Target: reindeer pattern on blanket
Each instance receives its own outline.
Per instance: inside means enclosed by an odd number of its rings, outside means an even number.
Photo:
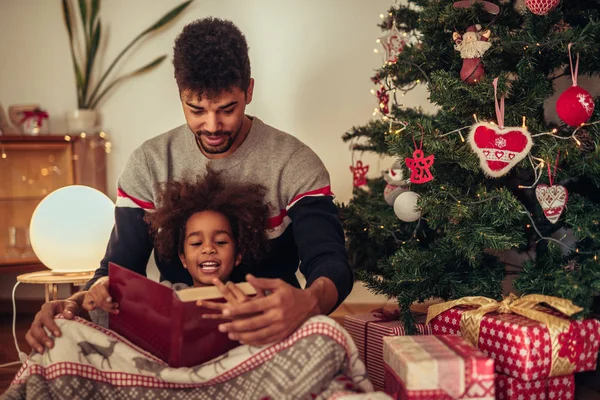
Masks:
[[[328,317],[320,316],[310,319],[288,338],[280,343],[259,347],[244,345],[201,365],[191,368],[171,368],[161,360],[137,347],[112,331],[79,318],[71,321],[58,317],[56,321],[64,334],[56,339],[55,346],[42,355],[34,353],[17,374],[13,384],[0,399],[44,399],[68,397],[69,390],[85,388],[90,396],[101,394],[104,399],[177,397],[198,399],[227,398],[246,399],[265,398],[290,399],[389,399],[384,393],[370,393],[372,388],[352,340],[345,330]]]

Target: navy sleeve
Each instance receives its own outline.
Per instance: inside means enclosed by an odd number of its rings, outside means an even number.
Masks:
[[[354,277],[350,267],[344,241],[344,235],[339,216],[338,210],[331,196],[308,196],[299,200],[288,210],[288,214],[292,221],[292,225],[300,259],[300,270],[306,278],[308,288],[318,277],[328,277],[335,285],[338,292],[338,299],[334,309],[338,307],[351,291],[354,283]]]
[[[84,290],[88,290],[95,281],[101,277],[108,275],[108,263],[112,262],[146,276],[146,269],[149,258],[153,248],[152,240],[149,233],[149,229],[147,224],[143,218],[145,212],[142,208],[115,207],[115,224],[113,228],[104,258],[100,263],[100,267],[96,270],[93,278],[85,285]]]
[[[148,226],[144,219],[145,209],[150,210],[154,208],[152,190],[154,183],[144,150],[141,145],[131,155],[118,180],[118,195],[115,210],[115,224],[112,231],[104,258],[100,261],[100,266],[96,271],[94,277],[85,285],[84,290],[88,289],[98,278],[108,275],[108,263],[112,262],[146,276],[147,263],[153,248],[153,243]]]

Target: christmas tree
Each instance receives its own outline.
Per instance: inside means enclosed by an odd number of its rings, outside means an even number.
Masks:
[[[360,169],[354,166],[355,186],[353,199],[341,208],[350,258],[358,276],[373,292],[397,298],[404,321],[410,330],[413,320],[409,305],[432,298],[450,299],[480,295],[499,299],[503,297],[502,282],[508,272],[501,256],[510,250],[527,256],[513,285],[522,294],[539,293],[570,299],[590,312],[594,296],[600,295],[600,121],[593,96],[576,81],[579,75],[594,76],[600,74],[600,1],[531,0],[496,3],[481,1],[410,0],[403,5],[397,4],[382,16],[384,63],[371,79],[377,86],[376,118],[364,126],[353,128],[342,137],[357,152],[369,151],[392,157],[397,161],[381,178],[364,180]],[[418,85],[427,85],[430,101],[439,108],[435,116],[401,103],[402,95]],[[559,79],[569,79],[569,87],[556,102],[548,102]],[[555,110],[561,119],[553,124],[546,114]]]

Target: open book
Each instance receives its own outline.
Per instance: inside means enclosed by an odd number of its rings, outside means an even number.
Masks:
[[[239,345],[239,342],[228,339],[227,334],[218,331],[218,325],[227,321],[221,320],[202,319],[203,314],[217,312],[197,305],[195,300],[225,301],[217,287],[197,287],[176,291],[125,268],[109,263],[109,293],[119,305],[119,314],[109,316],[109,328],[120,334],[136,345],[164,361],[171,367],[189,367],[199,365],[220,355]],[[256,290],[248,283],[241,283],[237,286],[248,295],[254,295]]]

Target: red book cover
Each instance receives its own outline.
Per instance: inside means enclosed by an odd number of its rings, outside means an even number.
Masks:
[[[218,325],[225,321],[219,320],[202,319],[203,314],[217,312],[195,304],[197,299],[216,301],[225,301],[216,287],[193,288],[176,291],[123,267],[109,263],[109,292],[115,302],[119,303],[119,314],[109,316],[109,328],[143,349],[163,360],[171,367],[190,367],[202,364],[238,346],[239,342],[228,339],[227,334],[218,331]],[[245,283],[241,290],[252,295],[251,286]]]

